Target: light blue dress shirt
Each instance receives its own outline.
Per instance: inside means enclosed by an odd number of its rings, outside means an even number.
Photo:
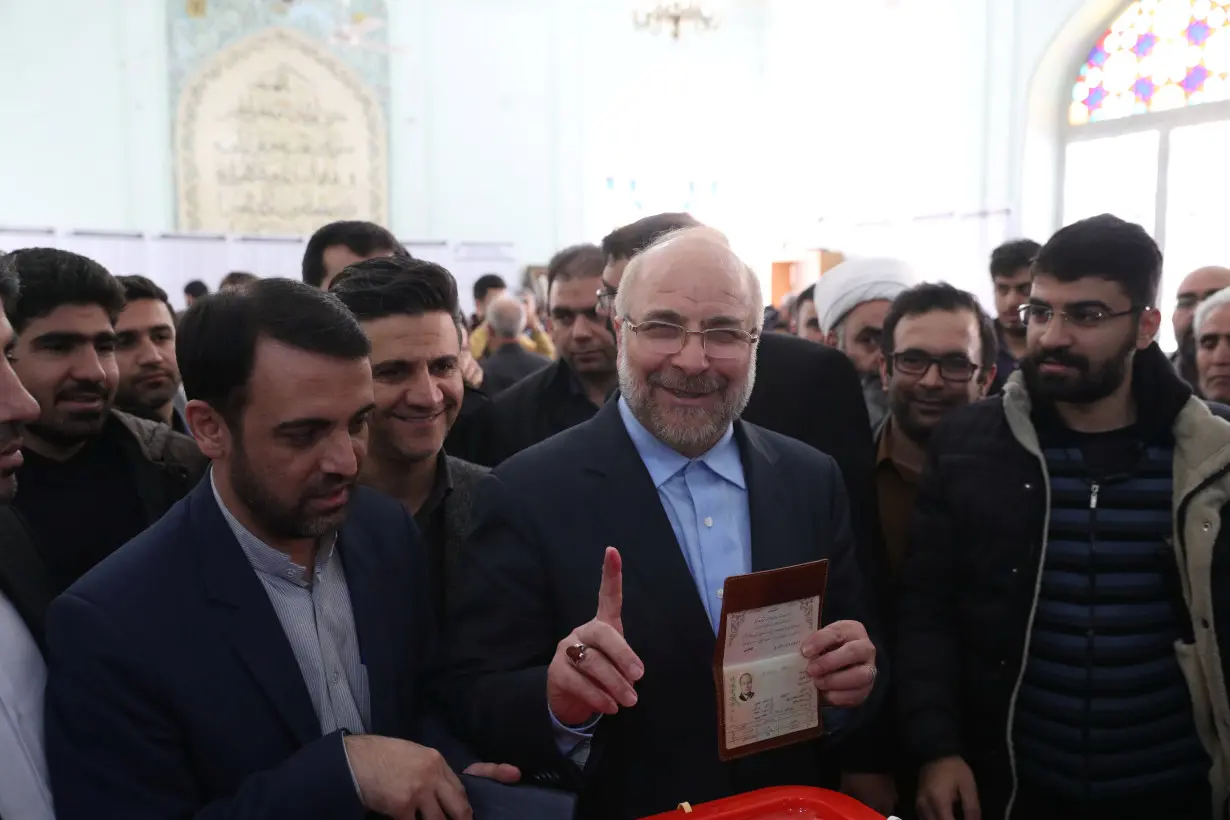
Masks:
[[[715,446],[698,458],[690,459],[661,442],[636,419],[622,396],[617,404],[624,425],[649,473],[688,566],[698,593],[716,635],[720,621],[722,592],[726,578],[751,572],[751,525],[746,483],[739,451],[731,426]],[[563,726],[551,715],[560,750],[581,765],[588,753],[588,743],[597,719],[583,727],[571,728]]]
[[[750,515],[747,488],[739,451],[731,425],[715,446],[698,458],[690,459],[661,442],[641,424],[621,396],[618,405],[621,417],[657,491],[716,635],[720,620],[724,582],[728,577],[749,573],[752,568]]]

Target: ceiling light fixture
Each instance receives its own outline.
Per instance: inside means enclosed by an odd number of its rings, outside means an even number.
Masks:
[[[667,30],[671,35],[672,39],[679,40],[684,27],[688,26],[697,31],[711,30],[718,26],[718,18],[707,3],[690,0],[685,2],[665,2],[644,4],[634,11],[634,24],[638,29],[647,30],[656,34]]]

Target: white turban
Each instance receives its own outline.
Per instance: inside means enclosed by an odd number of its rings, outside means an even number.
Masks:
[[[853,309],[866,302],[878,300],[893,300],[902,292],[921,282],[912,269],[904,261],[888,258],[864,258],[845,261],[823,274],[815,285],[814,300],[816,314],[821,332],[828,333]]]

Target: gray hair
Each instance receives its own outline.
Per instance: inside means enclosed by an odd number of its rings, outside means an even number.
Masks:
[[[493,335],[506,339],[516,339],[524,332],[526,325],[526,316],[525,309],[521,302],[513,298],[504,296],[497,299],[487,308],[486,317]]]
[[[626,319],[630,311],[633,286],[643,273],[644,259],[649,253],[674,241],[693,240],[722,248],[744,273],[747,278],[751,304],[749,305],[755,330],[762,331],[764,322],[764,300],[759,278],[751,268],[733,252],[726,236],[716,229],[706,226],[692,226],[678,229],[664,234],[631,259],[624,272],[615,299],[615,314]]]
[[[1200,303],[1195,310],[1192,328],[1197,337],[1201,334],[1202,327],[1212,313],[1219,308],[1230,305],[1230,286],[1218,291]]]

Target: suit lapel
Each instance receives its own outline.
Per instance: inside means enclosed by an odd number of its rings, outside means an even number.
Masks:
[[[791,502],[794,496],[784,484],[777,467],[778,453],[761,429],[739,420],[734,427],[747,485],[752,541],[752,572],[786,567],[807,562],[812,551],[797,526],[798,519]]]
[[[14,508],[6,506],[0,508],[0,591],[9,598],[10,602],[22,618],[40,650],[46,653],[44,622],[46,613],[54,594],[50,576],[28,528]]]
[[[219,627],[270,702],[299,742],[305,744],[321,736],[321,728],[295,656],[266,592],[218,506],[209,480],[201,480],[190,496],[191,537],[199,555],[207,595],[214,604]]]
[[[370,701],[370,715],[367,728],[370,733],[395,736],[399,717],[396,713],[395,672],[393,668],[393,645],[387,630],[382,607],[384,603],[380,585],[380,569],[372,560],[373,552],[368,542],[368,534],[352,521],[344,525],[340,534],[340,546],[360,650],[362,663],[365,667]]]
[[[625,600],[635,597],[637,606],[652,607],[657,612],[650,620],[661,630],[671,632],[685,650],[707,666],[712,664],[715,640],[713,629],[656,488],[624,425],[616,401],[609,401],[594,418],[595,446],[590,450],[586,469],[598,476],[601,482],[600,498],[606,525],[601,531],[608,544],[620,550],[625,574]],[[629,591],[633,584],[640,588],[640,595]]]

